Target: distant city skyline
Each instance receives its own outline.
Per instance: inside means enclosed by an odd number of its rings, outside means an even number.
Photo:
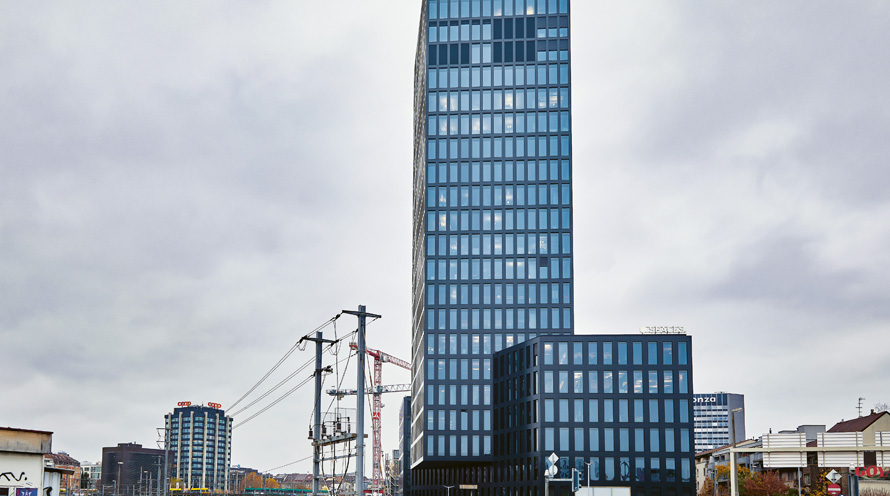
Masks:
[[[420,2],[362,3],[273,2],[259,5],[226,2],[60,5],[32,2],[5,5],[0,21],[0,111],[5,117],[0,138],[0,331],[5,363],[0,395],[7,403],[0,424],[53,432],[53,448],[80,460],[99,460],[103,448],[130,441],[155,448],[164,415],[178,402],[231,404],[254,384],[299,338],[343,309],[363,305],[384,317],[369,326],[368,345],[408,360],[411,323],[412,94]],[[863,412],[889,399],[884,382],[890,370],[883,341],[890,321],[890,252],[887,88],[886,37],[890,6],[880,3],[798,5],[761,1],[742,5],[596,1],[572,4],[574,333],[633,333],[648,325],[682,325],[695,342],[695,389],[745,393],[747,437],[808,424],[828,424],[856,417],[858,397],[866,398]],[[308,456],[309,393],[306,387],[233,433],[232,463],[268,470]],[[390,399],[384,410],[384,452],[397,447],[398,401]],[[278,381],[311,357],[298,351],[271,381]],[[410,383],[408,372],[386,371],[386,382]],[[352,331],[355,322],[339,321],[338,334]],[[308,472],[304,462],[279,470]]]

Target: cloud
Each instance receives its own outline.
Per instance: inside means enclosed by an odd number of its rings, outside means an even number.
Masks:
[[[417,3],[395,2],[383,12],[375,3],[282,3],[221,2],[63,5],[33,2],[4,5],[0,25],[0,171],[0,334],[6,371],[0,393],[21,405],[5,417],[11,425],[56,431],[56,446],[83,460],[99,459],[101,447],[131,440],[153,445],[164,414],[182,401],[230,403],[248,389],[298,338],[342,309],[362,304],[385,317],[370,329],[369,345],[409,359],[413,65],[419,15]],[[733,390],[747,395],[749,432],[852,417],[853,399],[828,407],[819,399],[827,389],[879,401],[885,361],[875,343],[887,327],[888,175],[888,109],[885,37],[888,9],[882,2],[796,6],[763,2],[735,5],[681,3],[573,2],[573,86],[576,328],[580,332],[634,332],[642,325],[685,324],[695,339],[696,388]],[[233,462],[265,470],[305,456],[309,450],[304,434],[282,428],[309,421],[308,388],[236,431]],[[388,397],[384,421],[384,449],[394,448],[398,401]],[[409,382],[406,371],[384,369],[386,383]],[[285,375],[310,358],[302,353],[282,368]],[[340,319],[338,334],[354,329],[354,321]],[[795,387],[775,383],[775,377],[793,378]],[[837,353],[845,345],[858,353]]]

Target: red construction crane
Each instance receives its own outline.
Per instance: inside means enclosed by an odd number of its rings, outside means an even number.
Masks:
[[[373,358],[373,372],[372,382],[369,392],[373,398],[371,411],[372,425],[372,445],[373,479],[371,489],[378,491],[382,489],[382,461],[381,428],[382,394],[392,392],[405,392],[410,391],[410,384],[382,386],[382,363],[391,363],[404,369],[411,370],[410,363],[378,350],[366,348],[366,354]],[[356,389],[347,389],[341,390],[331,389],[326,392],[331,395],[343,396],[356,394]],[[350,348],[357,351],[357,343],[350,343]]]

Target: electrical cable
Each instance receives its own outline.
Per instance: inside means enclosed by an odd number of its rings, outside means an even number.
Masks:
[[[241,402],[249,395],[273,373],[301,344],[304,338],[322,329],[339,318],[341,314],[339,312],[338,314],[308,333],[294,344],[276,364],[255,384],[248,391],[232,404],[227,406],[226,410],[230,410]]]
[[[293,378],[314,362],[314,358],[309,360],[277,384],[244,407],[229,414],[233,417],[245,411],[263,399]]]
[[[312,458],[312,456],[308,456],[308,457],[303,458],[283,465],[262,471],[261,473],[271,473],[271,471],[286,467],[297,463],[305,461]]]
[[[282,380],[277,384],[247,405],[236,411],[229,415],[234,416],[240,414],[268,396],[283,385],[288,382],[314,362],[314,358],[309,360],[302,365],[295,371]],[[327,344],[323,351],[327,351],[338,342]],[[344,339],[349,336],[345,336],[338,341]]]
[[[300,388],[311,381],[312,375],[301,382],[296,386],[278,398],[268,405],[264,407],[257,412],[250,416],[248,418],[233,426],[233,429],[237,428],[243,425],[266,411],[277,404],[281,401]]]

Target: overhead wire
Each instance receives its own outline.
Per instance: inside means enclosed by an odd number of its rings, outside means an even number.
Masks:
[[[300,388],[312,380],[312,376],[309,376],[292,389],[288,391],[278,398],[258,411],[239,423],[234,425],[233,429],[237,428],[245,424],[258,416],[277,404],[281,401]]]
[[[261,473],[271,473],[271,471],[280,469],[297,463],[305,461],[314,457],[311,454],[310,456],[279,466],[262,471]]]
[[[230,414],[232,416],[238,415],[251,407],[275,391],[296,376],[314,362],[314,358],[309,360],[270,389],[248,404],[240,409]]]
[[[266,380],[277,368],[281,366],[284,362],[293,352],[299,348],[305,338],[329,325],[336,320],[343,314],[339,313],[311,331],[297,341],[273,367],[255,384],[243,395],[237,400],[225,409],[230,410],[241,402]]]
[[[291,394],[310,381],[314,376],[314,374],[309,376],[296,386],[279,397],[246,419],[235,425],[233,428],[237,428],[263,413],[273,406],[274,406]],[[297,375],[301,370],[305,369],[308,364],[305,364],[296,371],[280,382],[275,386],[245,407],[238,411],[233,413],[232,416],[243,411],[252,406],[276,390]],[[329,349],[335,343],[331,343],[326,345]],[[308,363],[312,363],[311,359]],[[345,339],[345,337],[340,339]]]

